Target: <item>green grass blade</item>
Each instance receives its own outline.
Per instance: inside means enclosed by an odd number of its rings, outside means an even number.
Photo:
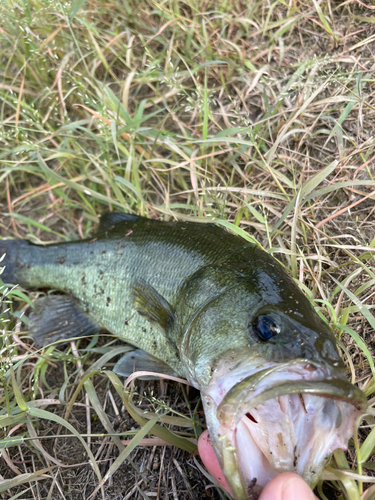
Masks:
[[[163,440],[174,446],[176,446],[192,454],[197,448],[195,444],[188,440],[180,437],[170,431],[166,428],[156,424],[153,427],[153,434]],[[105,373],[110,380],[117,392],[124,401],[126,407],[132,417],[139,425],[144,426],[148,421],[147,419],[143,418],[129,400],[129,396],[127,392],[124,393],[124,387],[118,376],[112,372],[106,371]]]
[[[70,7],[68,16],[70,21],[72,21],[79,11],[85,2],[85,0],[74,0],[71,5]]]
[[[18,487],[24,484],[29,482],[41,480],[47,478],[51,478],[46,474],[54,468],[52,467],[48,467],[43,469],[30,473],[21,474],[11,479],[5,479],[0,482],[0,493],[4,493],[8,490],[12,488]]]
[[[88,498],[88,500],[95,496],[99,490],[109,478],[113,476],[118,469],[123,463],[140,442],[152,429],[156,423],[161,417],[157,416],[145,424],[137,433],[132,439],[131,441],[116,459],[110,467],[98,486],[97,486],[92,494]]]
[[[99,469],[94,456],[84,440],[81,436],[79,432],[68,422],[64,419],[57,415],[45,410],[37,408],[29,407],[27,413],[31,416],[49,421],[52,421],[66,428],[76,437],[77,437],[85,449],[95,473],[100,483],[102,479]],[[103,500],[105,500],[104,492],[102,489],[102,494]]]

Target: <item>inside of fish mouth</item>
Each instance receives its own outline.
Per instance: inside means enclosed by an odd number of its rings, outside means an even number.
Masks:
[[[363,392],[346,380],[339,378],[332,378],[327,380],[313,381],[288,381],[268,387],[258,394],[254,395],[248,391],[246,397],[240,390],[236,395],[235,391],[229,391],[218,407],[217,414],[219,422],[224,425],[228,425],[232,422],[236,424],[246,415],[250,420],[257,422],[255,418],[252,414],[251,410],[271,399],[277,398],[283,396],[295,394],[299,395],[303,407],[304,409],[304,394],[323,397],[329,401],[336,400],[343,401],[351,404],[357,409],[364,412],[367,406],[367,401]]]
[[[300,359],[278,364],[266,365],[259,362],[253,368],[262,367],[248,376],[242,364],[236,365],[235,370],[229,371],[222,368],[207,394],[207,402],[214,401],[215,425],[210,431],[225,475],[232,489],[238,498],[245,498],[234,489],[241,482],[246,493],[246,486],[253,478],[257,478],[257,484],[263,486],[280,472],[293,471],[301,475],[309,484],[314,485],[330,453],[336,448],[345,449],[358,412],[365,410],[367,404],[366,397],[360,389],[350,383],[341,372],[304,359]],[[236,476],[236,469],[240,471]]]
[[[245,417],[252,421],[253,423],[257,424],[258,422],[253,415],[249,412],[248,411],[245,415]]]
[[[323,414],[330,418],[334,413],[338,414],[336,416],[335,428],[339,428],[343,420],[343,416],[341,410],[337,407],[332,399],[327,399],[324,405],[322,410]],[[249,420],[254,424],[258,424],[258,421],[249,410],[241,419],[245,418]],[[300,400],[301,406],[303,410],[306,415],[308,414],[302,394],[298,394]]]

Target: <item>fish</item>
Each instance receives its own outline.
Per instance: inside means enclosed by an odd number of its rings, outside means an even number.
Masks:
[[[223,472],[236,500],[252,499],[277,474],[287,471],[297,472],[311,487],[315,486],[334,449],[346,449],[357,417],[366,410],[367,404],[364,392],[347,380],[345,366],[338,353],[335,336],[327,323],[320,317],[287,270],[259,246],[213,223],[161,221],[119,212],[107,212],[101,216],[97,231],[92,237],[84,240],[39,245],[23,240],[0,240],[0,256],[4,254],[2,281],[28,288],[59,291],[37,300],[30,318],[32,334],[37,344],[44,345],[105,330],[134,346],[135,350],[126,354],[116,365],[115,371],[125,376],[137,368],[176,373],[200,391],[210,437]]]

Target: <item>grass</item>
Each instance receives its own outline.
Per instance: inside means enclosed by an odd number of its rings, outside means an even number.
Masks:
[[[336,451],[317,489],[320,499],[374,500],[374,394],[375,390],[373,293],[375,281],[374,180],[374,6],[355,0],[234,1],[130,0],[59,2],[55,0],[3,0],[0,5],[0,236],[28,238],[35,243],[83,238],[90,234],[103,210],[121,210],[154,218],[213,221],[258,243],[288,267],[322,316],[328,320],[336,332],[350,376],[369,396],[369,413],[358,422],[348,454]],[[82,498],[82,483],[90,482],[85,497],[120,498],[166,498],[168,490],[174,498],[203,498],[208,491],[216,498],[223,494],[210,487],[197,462],[189,453],[157,446],[173,438],[157,420],[170,407],[179,413],[167,422],[182,433],[178,439],[195,435],[204,424],[196,412],[197,396],[188,397],[182,386],[139,383],[136,401],[141,402],[145,390],[149,396],[140,406],[123,400],[123,391],[110,368],[123,346],[99,339],[38,351],[26,340],[27,314],[37,293],[3,289],[1,386],[0,495],[4,498]],[[150,432],[158,442],[144,440]],[[126,419],[126,430],[121,431],[121,419]],[[122,405],[133,412],[131,420]],[[140,409],[152,412],[146,419]]]

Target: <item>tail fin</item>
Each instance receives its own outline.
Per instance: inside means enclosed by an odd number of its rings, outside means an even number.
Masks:
[[[3,268],[3,272],[0,274],[0,278],[4,283],[11,284],[22,284],[20,281],[19,272],[25,264],[19,260],[19,256],[20,250],[28,246],[30,244],[24,240],[0,240],[0,273]]]

